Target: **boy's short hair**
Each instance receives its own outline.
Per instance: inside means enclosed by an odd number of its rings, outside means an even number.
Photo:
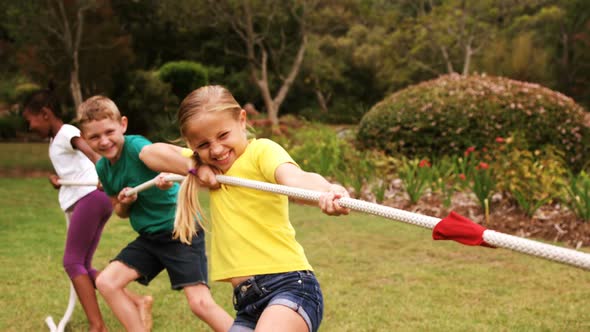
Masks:
[[[80,126],[91,121],[107,119],[118,120],[122,119],[119,109],[113,101],[107,97],[98,95],[86,99],[78,108],[76,121]]]

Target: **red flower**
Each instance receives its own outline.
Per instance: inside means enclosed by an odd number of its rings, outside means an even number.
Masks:
[[[461,173],[457,176],[463,181],[467,180],[466,179],[466,178],[465,174]]]
[[[464,157],[470,156],[468,155],[476,150],[475,147],[476,146],[472,146],[468,147],[465,151],[464,155],[466,156]]]
[[[426,167],[430,167],[431,165],[427,159],[422,159],[419,164],[418,166],[421,168]]]
[[[481,170],[485,170],[489,168],[489,164],[488,164],[484,162],[480,162],[478,166],[477,165],[476,169]]]
[[[505,139],[502,137],[496,137],[495,141],[500,144],[505,143]]]

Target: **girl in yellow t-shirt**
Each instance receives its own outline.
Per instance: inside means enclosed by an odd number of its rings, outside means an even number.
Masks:
[[[323,298],[319,284],[300,244],[296,241],[295,232],[290,222],[288,212],[288,200],[286,196],[235,186],[220,185],[215,179],[212,169],[227,175],[295,187],[325,192],[320,198],[319,205],[323,212],[329,215],[348,214],[349,210],[339,205],[337,199],[350,196],[343,186],[329,183],[322,175],[303,171],[282,147],[269,139],[247,139],[246,111],[242,109],[228,90],[220,86],[205,86],[190,93],[182,102],[178,114],[181,135],[193,152],[193,158],[198,168],[187,171],[186,163],[174,162],[177,158],[170,157],[171,153],[180,153],[180,147],[163,144],[154,144],[143,151],[146,162],[159,171],[195,175],[187,176],[179,192],[177,216],[175,224],[175,235],[186,243],[195,233],[194,218],[200,211],[196,193],[199,185],[209,187],[211,200],[211,279],[230,282],[234,288],[234,306],[237,312],[231,331],[317,331],[323,315]]]

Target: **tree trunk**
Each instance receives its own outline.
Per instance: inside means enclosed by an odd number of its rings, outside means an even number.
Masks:
[[[328,111],[327,101],[324,95],[320,89],[316,88],[315,91],[316,97],[321,110],[323,113],[327,113]]]
[[[245,43],[250,70],[250,75],[261,93],[266,109],[268,118],[274,129],[278,129],[279,121],[279,111],[280,107],[287,95],[289,90],[300,70],[303,61],[307,43],[307,36],[303,24],[301,25],[302,40],[294,60],[290,68],[289,73],[283,81],[274,99],[270,90],[268,74],[268,53],[261,40],[260,36],[256,36],[250,4],[248,1],[243,1],[244,33],[240,33]],[[256,50],[257,45],[260,50],[260,58],[257,57]]]
[[[72,96],[75,108],[76,111],[79,105],[81,104],[83,100],[79,78],[79,68],[77,52],[74,52],[73,67],[70,74],[70,89]]]
[[[464,64],[462,74],[462,76],[467,76],[469,73],[471,59],[473,54],[473,50],[471,47],[471,37],[468,43],[465,47],[465,53]]]

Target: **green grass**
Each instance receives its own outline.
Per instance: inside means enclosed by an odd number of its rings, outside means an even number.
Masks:
[[[0,153],[3,157],[0,160],[0,171],[5,172],[10,172],[19,169],[23,171],[52,171],[53,169],[48,156],[48,143],[12,143],[0,142]]]
[[[315,207],[292,205],[291,215],[298,237],[315,269],[325,297],[325,311],[321,331],[575,331],[590,330],[587,302],[590,297],[590,272],[503,249],[493,249],[463,246],[454,242],[433,241],[429,230],[356,212],[346,217],[329,217],[322,214]],[[57,193],[44,179],[0,178],[1,229],[0,234],[0,331],[46,331],[44,320],[48,314],[59,320],[67,304],[69,288],[67,278],[61,266],[66,224],[57,202]],[[205,331],[209,330],[189,310],[183,293],[170,290],[168,278],[164,272],[148,288],[133,284],[132,290],[154,296],[154,331]],[[94,260],[95,267],[102,268],[134,235],[127,221],[112,217],[107,226]],[[215,299],[232,315],[231,290],[226,283],[214,283],[212,289]],[[85,331],[86,325],[82,309],[78,304],[69,325],[69,331]],[[111,331],[122,331],[121,327],[101,298],[101,307]],[[203,204],[207,206],[207,196],[203,195]]]

